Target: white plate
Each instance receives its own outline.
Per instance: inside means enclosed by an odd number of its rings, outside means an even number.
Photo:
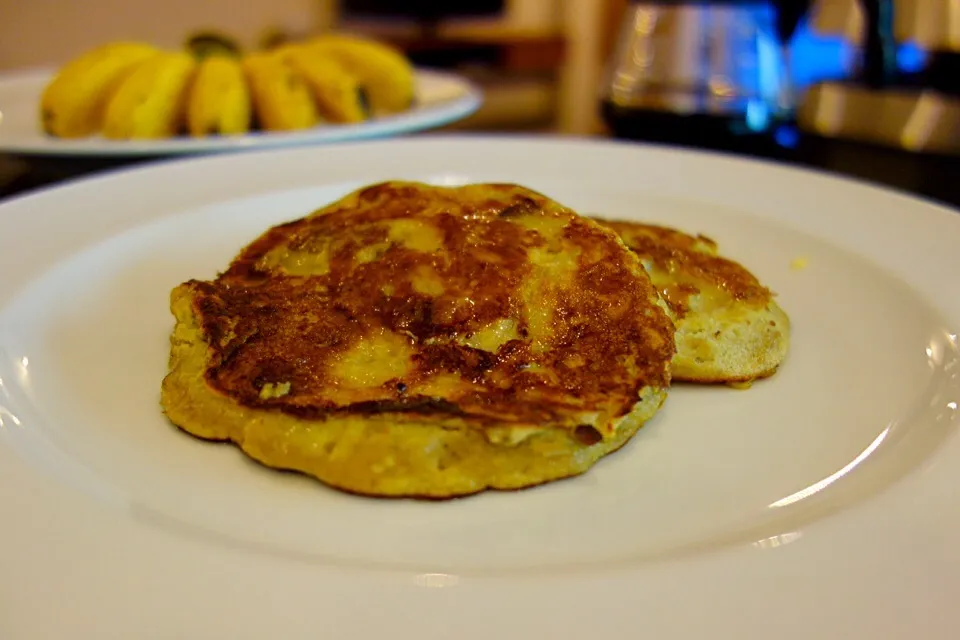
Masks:
[[[79,182],[0,205],[0,626],[3,640],[62,638],[484,638],[954,638],[960,615],[955,601],[960,590],[960,443],[955,435],[959,389],[956,332],[960,324],[960,217],[943,208],[849,181],[728,157],[590,141],[434,136],[418,139],[228,155],[166,163]],[[453,502],[378,501],[339,494],[301,476],[273,472],[251,463],[231,446],[200,443],[166,424],[157,404],[172,322],[167,306],[169,289],[189,277],[212,277],[243,244],[268,225],[300,216],[358,185],[390,178],[423,179],[443,183],[496,180],[527,184],[583,211],[661,222],[706,233],[777,291],[794,324],[792,351],[778,375],[749,389],[675,387],[662,412],[623,449],[581,477],[518,493],[490,493]],[[791,269],[795,257],[808,260],[807,269]]]
[[[36,155],[120,157],[204,153],[330,143],[387,137],[439,127],[462,119],[474,113],[481,105],[482,95],[479,89],[467,80],[457,75],[419,68],[416,77],[417,105],[407,112],[349,125],[328,125],[292,132],[259,132],[241,136],[208,137],[200,138],[181,137],[161,140],[115,141],[98,136],[68,140],[51,137],[42,131],[38,117],[40,95],[51,74],[49,70],[8,73],[0,76],[0,151]]]

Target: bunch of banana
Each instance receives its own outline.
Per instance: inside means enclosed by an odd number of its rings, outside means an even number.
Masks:
[[[298,44],[285,44],[269,50],[243,53],[234,43],[215,34],[200,34],[190,39],[184,51],[163,51],[143,43],[120,42],[97,47],[64,66],[47,86],[40,101],[43,130],[57,137],[81,137],[99,133],[110,139],[154,139],[186,134],[196,137],[243,134],[253,129],[276,131],[304,129],[324,123],[359,123],[373,116],[396,113],[410,108],[414,100],[414,68],[402,53],[381,43],[344,35],[326,35]]]

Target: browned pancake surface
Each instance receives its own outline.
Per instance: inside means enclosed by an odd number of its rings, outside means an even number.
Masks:
[[[211,350],[205,378],[213,388],[247,407],[270,409],[312,419],[334,414],[400,412],[467,417],[480,423],[575,427],[585,421],[604,434],[612,433],[616,419],[630,412],[644,387],[665,388],[670,380],[668,363],[673,353],[672,325],[656,302],[656,292],[612,233],[537,193],[515,185],[476,185],[452,189],[395,182],[374,185],[312,215],[271,229],[244,250],[226,272],[212,282],[190,281],[194,309]]]
[[[690,310],[689,305],[690,297],[700,293],[703,288],[714,287],[727,293],[731,300],[761,307],[772,301],[771,291],[760,283],[752,273],[738,263],[717,255],[717,243],[703,235],[692,235],[661,225],[602,220],[602,223],[617,232],[628,246],[640,256],[642,261],[651,261],[656,270],[677,274],[675,281],[661,288],[660,292],[674,313],[679,317],[685,316]]]

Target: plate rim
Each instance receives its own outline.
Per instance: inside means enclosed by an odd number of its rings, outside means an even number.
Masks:
[[[341,621],[356,613],[356,628],[365,633],[378,628],[351,599],[369,597],[370,589],[377,590],[383,620],[415,622],[419,637],[440,637],[450,632],[443,622],[465,617],[476,623],[462,637],[479,638],[509,619],[517,636],[551,628],[560,638],[586,626],[575,616],[587,601],[595,614],[690,638],[718,629],[737,630],[745,637],[761,637],[776,615],[785,627],[778,637],[835,636],[868,632],[875,637],[898,637],[926,612],[926,637],[947,637],[960,617],[950,601],[951,590],[960,587],[960,554],[950,540],[960,531],[960,512],[949,508],[960,444],[955,436],[922,468],[897,482],[887,493],[819,523],[796,544],[722,552],[704,560],[540,583],[532,579],[505,580],[496,578],[459,581],[456,576],[403,575],[324,569],[322,579],[305,567],[274,562],[173,539],[125,515],[69,500],[53,523],[85,518],[67,539],[26,510],[33,502],[20,494],[28,489],[45,500],[64,501],[63,488],[31,471],[5,448],[0,430],[0,502],[26,519],[13,525],[13,547],[0,544],[0,564],[19,561],[16,586],[0,577],[0,614],[6,598],[15,604],[7,621],[0,615],[0,630],[13,640],[29,636],[29,598],[44,593],[42,578],[28,575],[17,545],[32,541],[61,544],[44,565],[83,571],[84,562],[68,552],[69,548],[106,551],[93,520],[138,540],[118,546],[131,567],[111,565],[107,571],[137,581],[138,549],[178,549],[180,568],[190,565],[195,581],[185,592],[233,580],[237,586],[210,600],[226,607],[231,597],[243,601],[243,588],[262,598],[264,590],[251,575],[257,571],[277,572],[285,601],[270,600],[273,609],[258,615],[229,607],[239,617],[228,622],[189,606],[168,624],[187,624],[190,614],[203,621],[199,631],[248,638],[280,612],[292,613],[311,604],[307,595],[321,590],[330,601],[322,608]],[[938,255],[949,239],[933,237],[944,232],[960,239],[960,219],[951,208],[884,187],[806,169],[683,149],[545,136],[489,136],[443,134],[399,140],[357,142],[339,145],[335,151],[361,155],[430,149],[465,155],[481,147],[543,154],[564,152],[662,162],[675,166],[723,166],[728,173],[768,171],[784,180],[862,196],[867,204],[885,203],[877,213],[880,228],[905,218],[907,208],[924,227]],[[31,227],[54,202],[108,197],[109,192],[166,177],[241,168],[250,173],[272,159],[316,156],[332,149],[263,149],[248,153],[170,159],[83,178],[0,202],[0,230]],[[212,188],[180,197],[164,196],[160,213],[140,214],[142,222],[211,203],[197,200],[222,187]],[[960,320],[960,283],[944,280],[945,307],[937,306],[955,322]],[[817,573],[838,538],[859,543],[829,572]],[[266,177],[235,197],[242,198],[261,193],[267,183],[280,190],[292,187],[281,176]],[[173,567],[150,578],[169,587],[182,581]],[[849,600],[832,603],[810,591],[816,585],[825,593],[847,592]],[[102,624],[134,629],[131,614],[119,614]],[[294,616],[286,628],[300,638],[307,618]],[[447,611],[439,622],[426,622],[410,615],[426,616],[438,606]],[[878,527],[871,538],[852,519],[865,518]],[[12,294],[10,280],[0,281],[0,301]],[[499,616],[478,617],[477,602]],[[850,587],[872,583],[872,593],[849,591]],[[903,597],[898,606],[878,606],[874,595],[887,598],[879,604],[892,605],[894,596]],[[734,575],[744,584],[735,590],[725,580]],[[914,265],[917,274],[932,273],[928,264]],[[919,517],[903,522],[892,516],[906,513]],[[906,584],[911,593],[897,591],[893,582]],[[960,267],[960,254],[950,254],[953,266]],[[864,242],[889,242],[887,234]],[[77,587],[77,576],[63,581]],[[158,612],[141,601],[142,610]],[[0,267],[8,261],[0,251]],[[12,480],[24,480],[13,490]]]

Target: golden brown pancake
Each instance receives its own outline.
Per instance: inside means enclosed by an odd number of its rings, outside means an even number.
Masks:
[[[594,219],[617,232],[625,243],[639,256],[653,283],[669,307],[676,324],[676,352],[672,368],[674,380],[704,383],[742,383],[773,375],[789,351],[790,319],[774,300],[774,294],[742,265],[718,255],[718,247],[714,241],[702,235],[693,236],[671,228],[658,225]]]
[[[225,272],[212,281],[191,280],[173,290],[170,303],[177,322],[171,340],[170,371],[162,385],[163,410],[176,425],[198,437],[236,442],[246,454],[271,467],[298,470],[349,492],[383,496],[451,497],[491,489],[516,489],[582,473],[603,456],[623,445],[660,407],[670,382],[670,361],[674,353],[673,326],[641,263],[611,231],[537,193],[516,185],[475,185],[453,188],[392,181],[359,190],[309,216],[270,229],[244,249]]]

